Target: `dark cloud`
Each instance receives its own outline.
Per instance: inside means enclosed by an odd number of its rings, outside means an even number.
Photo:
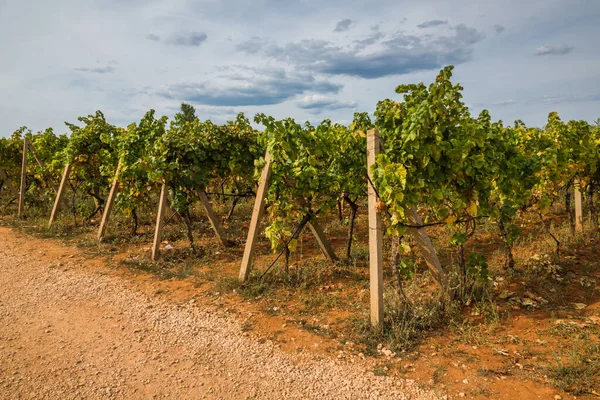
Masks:
[[[334,32],[341,32],[349,30],[353,23],[354,22],[350,19],[343,19],[337,23],[336,27],[334,30]]]
[[[300,100],[295,103],[297,107],[308,111],[313,114],[319,114],[324,111],[328,110],[332,110],[353,108],[357,108],[357,103],[353,101],[342,101],[331,99],[326,96],[322,95],[310,95],[312,96],[307,96]]]
[[[255,36],[244,42],[237,44],[236,47],[237,50],[243,52],[250,54],[255,54],[261,51],[264,47],[265,41],[259,37]]]
[[[432,27],[443,25],[447,25],[449,21],[445,20],[430,20],[432,21],[427,21],[417,25],[417,27],[422,29]]]
[[[538,56],[549,55],[564,55],[570,53],[574,48],[574,46],[564,44],[562,45],[545,45],[537,48],[534,54]]]
[[[153,41],[160,41],[160,37],[154,34],[148,34],[146,37],[146,39]]]
[[[494,29],[496,33],[502,33],[505,29],[505,27],[501,25],[497,24],[495,24],[494,26],[493,24],[493,29]]]
[[[180,35],[175,36],[169,40],[169,44],[185,46],[197,47],[201,45],[205,41],[207,40],[207,34],[203,32],[193,32],[188,34]]]
[[[406,74],[417,71],[437,69],[445,65],[463,63],[471,59],[474,44],[483,39],[483,34],[474,29],[461,24],[452,28],[450,32],[440,36],[416,36],[399,32],[392,35],[386,35],[377,31],[364,39],[354,41],[351,45],[341,46],[329,41],[319,40],[303,40],[282,45],[255,37],[237,46],[238,50],[250,54],[256,54],[288,63],[301,70],[330,75],[345,75],[371,79],[389,76]]]
[[[97,73],[104,74],[109,73],[113,73],[115,70],[115,68],[111,66],[107,66],[105,67],[89,68],[83,67],[77,68],[73,68],[77,71],[84,72]]]
[[[381,32],[377,31],[375,31],[375,32],[363,39],[354,40],[353,42],[353,46],[359,51],[368,47],[369,46],[373,45],[386,36]]]
[[[241,67],[237,70],[220,75],[210,82],[176,84],[169,86],[166,90],[159,93],[162,97],[206,105],[235,107],[240,106],[257,106],[278,104],[307,92],[326,93],[338,93],[343,85],[317,79],[309,73],[288,72],[283,69],[274,69],[260,70]]]

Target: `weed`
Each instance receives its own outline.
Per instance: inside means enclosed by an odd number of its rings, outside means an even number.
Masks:
[[[434,371],[432,375],[432,380],[434,384],[436,384],[440,383],[442,379],[441,378],[445,375],[447,371],[447,367],[440,365]]]
[[[170,260],[160,260],[156,263],[141,257],[133,257],[131,258],[120,260],[120,264],[127,267],[131,270],[136,271],[141,271],[155,275],[158,279],[169,279],[173,278],[184,279],[191,276],[197,277],[194,265],[190,260],[181,263]]]
[[[250,280],[240,285],[239,288],[238,293],[242,296],[247,299],[257,299],[264,296],[268,293],[273,289],[270,285],[258,279],[253,279],[255,280]]]
[[[372,354],[379,343],[384,343],[387,348],[393,351],[411,350],[429,331],[446,324],[459,316],[458,309],[455,304],[447,300],[445,296],[440,293],[427,299],[422,298],[420,303],[407,304],[402,297],[392,290],[386,290],[384,297],[386,313],[383,325],[377,328],[373,328],[365,316],[352,319],[348,324],[354,341],[364,344]]]
[[[486,377],[488,378],[493,377],[496,375],[495,371],[483,367],[479,367],[477,371],[477,373],[479,376]]]
[[[548,375],[554,385],[567,392],[577,395],[590,394],[600,386],[600,374],[597,373],[600,371],[600,344],[593,343],[588,341],[584,343],[579,342],[575,344],[567,356],[568,360],[564,363],[560,358],[557,364],[548,368]]]
[[[482,325],[475,325],[470,321],[466,319],[460,320],[453,320],[450,326],[452,330],[455,334],[459,342],[470,345],[481,345],[485,344],[488,340],[488,334],[484,330],[486,327]]]
[[[225,293],[227,292],[238,291],[242,285],[239,279],[235,277],[227,276],[220,276],[216,281],[216,287],[218,291]]]
[[[253,322],[249,321],[245,321],[241,326],[241,331],[243,332],[247,332],[253,329]]]

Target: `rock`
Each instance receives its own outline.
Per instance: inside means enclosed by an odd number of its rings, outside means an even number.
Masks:
[[[586,322],[587,322],[592,325],[600,325],[600,317],[596,316],[590,316]]]
[[[513,296],[514,296],[515,292],[503,291],[498,296],[500,299],[505,300]]]
[[[586,304],[582,303],[573,303],[574,308],[577,310],[581,310],[586,308],[587,306]]]
[[[533,299],[529,298],[522,298],[521,300],[521,304],[524,306],[534,307],[538,305],[537,304]]]

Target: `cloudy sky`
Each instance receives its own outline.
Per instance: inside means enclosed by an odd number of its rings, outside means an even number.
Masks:
[[[23,124],[36,131],[50,126],[59,132],[66,131],[63,121],[75,122],[77,117],[101,109],[112,123],[123,126],[138,119],[151,107],[161,114],[173,116],[182,100],[194,104],[201,118],[221,122],[242,111],[251,116],[258,112],[316,122],[326,118],[341,122],[350,122],[355,111],[374,111],[377,100],[400,97],[393,92],[398,84],[433,80],[438,70],[448,64],[456,65],[454,79],[464,86],[465,101],[475,113],[487,107],[494,118],[510,122],[519,118],[531,125],[543,125],[549,111],[558,111],[564,119],[594,120],[600,117],[600,0],[529,0],[459,1],[425,0],[417,1],[383,0],[0,0],[0,135],[6,136]]]

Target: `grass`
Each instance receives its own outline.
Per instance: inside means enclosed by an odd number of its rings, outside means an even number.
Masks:
[[[387,376],[389,375],[386,369],[382,367],[377,367],[373,369],[373,374],[376,376]]]
[[[335,337],[334,336],[329,328],[324,326],[314,324],[306,323],[306,321],[302,320],[301,320],[299,325],[300,329],[312,332],[320,336],[331,338]]]
[[[153,275],[160,279],[170,279],[174,278],[183,280],[189,277],[199,278],[197,270],[193,262],[187,261],[181,263],[173,260],[160,260],[157,262],[153,262],[145,258],[137,256],[120,260],[119,264],[128,268],[133,271],[142,271]]]
[[[483,345],[489,342],[489,325],[485,324],[481,325],[475,325],[467,319],[454,319],[451,323],[450,327],[452,332],[453,332],[457,342],[473,346],[474,345]]]
[[[548,368],[548,376],[554,384],[561,389],[574,395],[593,394],[597,395],[600,390],[600,344],[590,342],[589,340],[575,343],[566,356],[560,358],[557,364]]]
[[[241,326],[241,331],[243,332],[247,332],[253,330],[253,327],[254,323],[250,321],[245,321]]]
[[[439,384],[437,383],[441,382],[442,378],[446,373],[448,369],[444,366],[440,365],[434,371],[432,375],[432,380],[434,384]]]
[[[366,315],[354,317],[347,323],[347,330],[351,330],[350,336],[353,341],[365,345],[368,354],[376,354],[376,349],[379,344],[384,344],[386,348],[396,352],[412,350],[432,329],[440,328],[456,318],[461,318],[458,308],[439,293],[428,299],[422,298],[417,302],[410,304],[406,303],[402,297],[392,290],[388,289],[384,294],[385,309],[386,313],[382,327],[373,328]]]

